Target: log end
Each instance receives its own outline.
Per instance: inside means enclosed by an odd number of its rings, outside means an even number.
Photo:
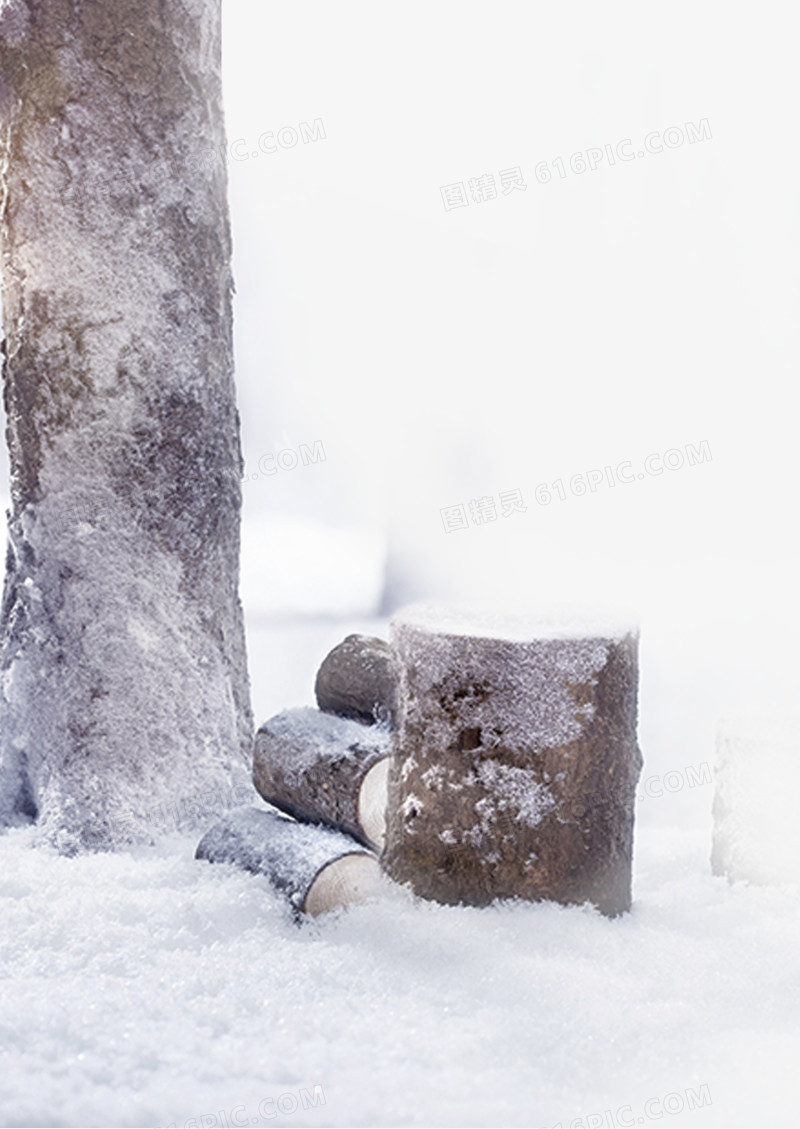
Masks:
[[[302,911],[311,916],[317,916],[350,905],[363,903],[378,896],[381,888],[381,872],[377,859],[365,853],[352,853],[336,859],[323,868],[312,883],[303,904]]]
[[[359,824],[370,843],[379,852],[383,849],[386,833],[386,812],[388,792],[388,781],[391,759],[388,755],[376,763],[369,769],[362,782],[358,802],[358,816]]]

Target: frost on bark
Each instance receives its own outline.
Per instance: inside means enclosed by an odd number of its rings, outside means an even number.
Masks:
[[[12,495],[2,616],[2,683],[0,729],[0,825],[37,817],[46,836],[68,851],[108,840],[108,826],[125,823],[134,839],[158,830],[149,813],[164,801],[225,794],[247,779],[252,729],[238,581],[241,456],[233,380],[230,245],[224,160],[204,161],[203,152],[224,147],[220,75],[220,0],[0,0],[0,167],[5,401]]]

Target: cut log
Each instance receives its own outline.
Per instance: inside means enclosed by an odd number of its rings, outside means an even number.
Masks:
[[[256,735],[253,758],[253,781],[258,792],[269,803],[300,820],[327,825],[347,833],[365,845],[380,849],[383,843],[388,757],[391,750],[391,733],[386,726],[366,725],[307,707],[287,710],[263,724]]]
[[[204,835],[197,848],[195,857],[215,863],[232,863],[248,871],[265,875],[276,890],[287,897],[296,914],[318,915],[333,909],[363,901],[376,896],[380,885],[380,870],[377,859],[344,834],[322,827],[303,824],[276,813],[249,807],[230,812]]]
[[[351,634],[328,654],[321,665],[316,678],[315,691],[318,706],[322,711],[364,722],[391,723],[396,709],[397,677],[388,644],[380,638],[356,634]]]
[[[612,917],[630,907],[635,787],[643,763],[636,739],[637,703],[637,633],[629,624],[532,618],[498,619],[416,604],[392,620],[392,646],[401,674],[399,722],[389,776],[386,842],[381,862],[386,873],[421,896],[450,904],[485,905],[498,898],[549,899],[564,903],[590,902]]]

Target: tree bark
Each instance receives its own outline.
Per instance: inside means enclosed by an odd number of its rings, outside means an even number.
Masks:
[[[160,802],[228,792],[247,775],[252,729],[238,578],[241,455],[233,379],[230,244],[224,160],[200,161],[203,150],[221,153],[225,138],[221,104],[219,0],[83,0],[5,0],[0,9],[0,184],[4,334],[4,386],[12,497],[2,620],[2,700],[0,704],[0,824],[37,817],[46,836],[67,852],[96,841],[120,811],[147,837],[149,810]]]
[[[630,908],[635,789],[642,761],[636,738],[637,642],[635,634],[562,631],[547,625],[505,624],[508,634],[434,611],[410,608],[392,621],[392,644],[401,672],[401,711],[396,754],[390,767],[386,843],[381,863],[389,877],[409,884],[418,895],[443,902],[484,905],[498,898],[550,899],[567,903],[591,902],[611,916]]]
[[[385,726],[368,725],[308,708],[286,710],[262,725],[256,736],[253,755],[253,781],[258,792],[266,801],[297,819],[337,828],[370,847],[381,849],[385,831],[386,784],[391,742],[390,731]]]
[[[297,916],[307,913],[313,916],[369,898],[379,890],[380,869],[376,858],[347,836],[327,828],[298,823],[284,816],[254,808],[243,808],[229,813],[205,834],[196,851],[196,858],[216,863],[232,863],[251,872],[265,875],[276,890],[286,896]]]

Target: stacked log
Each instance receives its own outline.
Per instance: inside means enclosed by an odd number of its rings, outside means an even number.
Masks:
[[[198,849],[198,857],[231,862],[263,874],[288,896],[297,913],[319,913],[374,892],[379,865],[390,879],[409,885],[418,896],[448,904],[484,905],[507,898],[593,904],[610,917],[630,908],[634,800],[642,760],[637,741],[638,636],[634,625],[588,618],[565,620],[552,617],[497,619],[418,604],[396,615],[391,626],[391,646],[373,637],[349,636],[325,658],[316,680],[318,707],[285,710],[260,727],[254,745],[253,779],[260,796],[284,814],[253,809],[232,814],[209,831]]]
[[[266,876],[275,889],[286,896],[296,916],[307,914],[314,916],[373,897],[378,890],[380,879],[380,868],[374,855],[360,848],[348,836],[323,827],[302,824],[270,811],[248,807],[232,810],[205,834],[197,848],[195,857],[215,863],[231,863],[243,869]]]
[[[315,693],[319,710],[369,724],[375,722],[391,725],[396,711],[397,677],[389,645],[380,638],[352,633],[328,655],[320,666],[315,683]]]
[[[234,810],[207,832],[197,849],[197,857],[216,862],[228,862],[268,877],[274,888],[286,896],[297,915],[316,915],[373,896],[381,876],[376,854],[383,845],[391,737],[390,726],[395,710],[396,690],[390,651],[384,640],[351,634],[324,659],[316,680],[318,708],[287,709],[263,724],[256,735],[253,756],[253,781],[258,794],[280,812],[253,808]]]
[[[345,832],[364,845],[377,850],[381,849],[385,832],[386,785],[390,750],[390,732],[387,726],[368,725],[308,708],[299,708],[284,711],[261,726],[254,740],[253,779],[258,793],[269,803],[299,820],[322,824]]]

